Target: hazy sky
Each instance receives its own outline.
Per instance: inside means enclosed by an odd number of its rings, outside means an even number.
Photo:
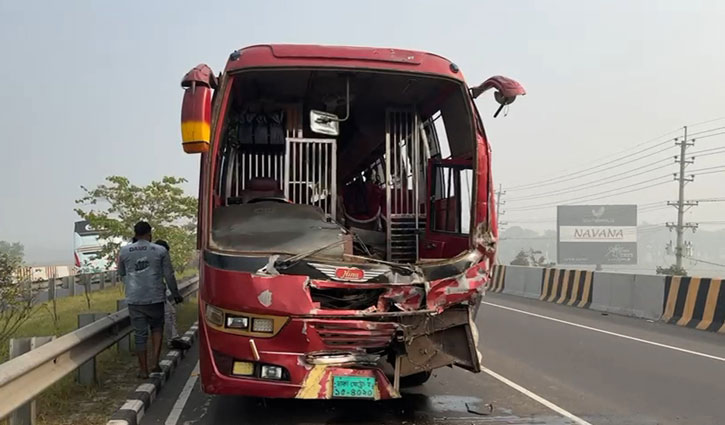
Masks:
[[[104,2],[100,1],[28,2],[0,0],[0,49],[2,53],[0,111],[0,240],[22,241],[31,261],[72,261],[73,201],[82,194],[78,186],[99,184],[106,175],[122,174],[141,185],[167,174],[189,178],[189,192],[195,191],[199,157],[183,155],[180,144],[180,78],[190,67],[205,61],[218,73],[231,50],[255,43],[278,42],[384,46],[430,50],[457,62],[470,84],[477,84],[489,76],[501,73],[523,82],[529,94],[513,103],[506,118],[491,118],[496,106],[488,93],[479,103],[493,148],[495,180],[507,188],[588,167],[602,157],[689,124],[725,116],[724,2],[686,1],[460,1],[451,3],[418,1],[350,2],[333,1],[275,2]],[[518,212],[515,207],[580,196],[582,192],[531,201],[511,201],[507,206],[510,221],[541,221],[555,217],[554,207]],[[595,202],[651,203],[677,197],[674,183]],[[725,173],[700,176],[687,190],[693,198],[725,196]],[[696,208],[689,219],[722,221],[725,202]],[[655,210],[640,220],[656,223],[674,219],[674,210]],[[700,168],[725,163],[725,154],[700,159],[693,167]],[[724,136],[703,140],[702,149],[725,145]],[[628,185],[671,171],[675,167],[621,182]],[[509,198],[530,196],[537,191],[510,191]],[[702,129],[725,126],[725,119],[696,127]],[[588,190],[592,193],[617,188],[617,184]],[[552,228],[554,223],[532,223],[531,227]],[[549,191],[587,181],[561,183]],[[588,179],[616,174],[616,169]]]

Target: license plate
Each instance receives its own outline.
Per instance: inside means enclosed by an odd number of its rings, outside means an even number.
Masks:
[[[374,398],[375,378],[373,377],[353,376],[333,376],[333,397],[371,398]]]

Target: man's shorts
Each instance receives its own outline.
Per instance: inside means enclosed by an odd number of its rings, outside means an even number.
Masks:
[[[162,331],[164,326],[164,303],[155,303],[153,304],[137,305],[139,304],[128,305],[129,314],[135,335],[135,347],[137,351],[141,351],[146,350],[146,346],[148,337],[148,329],[150,328],[151,332],[158,331]]]

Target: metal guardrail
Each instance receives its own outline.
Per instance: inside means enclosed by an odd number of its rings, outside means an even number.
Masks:
[[[7,417],[11,412],[33,399],[52,385],[109,347],[132,331],[128,308],[107,316],[75,331],[66,334],[36,349],[4,363],[0,364],[0,419]],[[180,292],[185,298],[198,290],[198,277],[193,277],[180,286]]]

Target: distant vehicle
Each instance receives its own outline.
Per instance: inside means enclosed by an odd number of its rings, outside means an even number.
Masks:
[[[90,225],[89,221],[77,221],[74,225],[74,258],[76,269],[79,274],[86,273],[95,273],[108,270],[115,268],[115,264],[110,258],[102,256],[102,249],[104,242],[99,236],[99,232],[95,231]]]

